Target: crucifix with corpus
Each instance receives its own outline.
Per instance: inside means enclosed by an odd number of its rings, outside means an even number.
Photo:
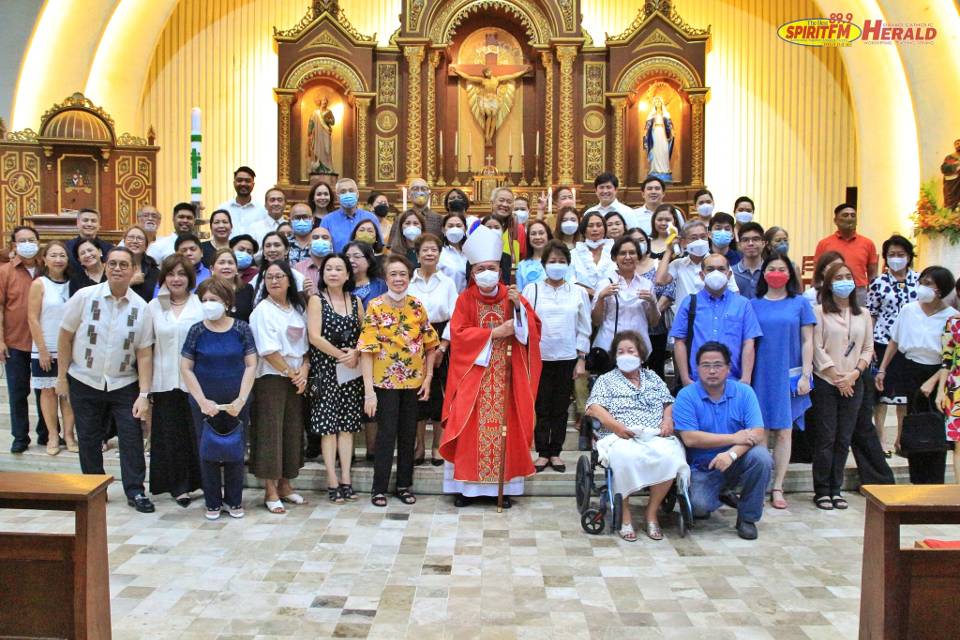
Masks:
[[[532,65],[498,64],[498,56],[495,51],[499,42],[495,33],[488,33],[486,37],[486,52],[483,64],[461,65],[450,65],[449,70],[465,80],[471,111],[483,130],[486,156],[492,156],[494,149],[494,135],[511,110],[516,90],[514,81],[532,70]]]

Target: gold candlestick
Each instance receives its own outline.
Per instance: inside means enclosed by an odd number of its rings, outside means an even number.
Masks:
[[[511,175],[512,171],[512,161],[513,155],[508,153],[508,169],[506,173],[505,178],[504,185],[509,186],[513,186],[513,183]]]
[[[525,176],[525,154],[521,154],[521,165],[520,170],[521,176],[519,181],[518,186],[529,186]]]
[[[541,186],[540,173],[540,155],[538,151],[535,155],[534,172],[534,176],[530,186],[538,187]]]

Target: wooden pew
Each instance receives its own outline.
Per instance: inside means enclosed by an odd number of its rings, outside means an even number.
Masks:
[[[867,501],[864,536],[859,636],[861,640],[898,639],[922,640],[927,639],[960,638],[960,629],[955,620],[957,594],[960,590],[960,551],[940,549],[900,548],[900,526],[918,524],[960,524],[960,485],[866,485],[860,489]]]
[[[0,508],[72,511],[75,515],[75,530],[73,534],[22,533],[12,532],[0,533],[0,584],[4,595],[0,599],[0,638],[68,638],[80,640],[103,640],[111,637],[106,518],[106,488],[113,480],[112,476],[11,472],[0,474]]]

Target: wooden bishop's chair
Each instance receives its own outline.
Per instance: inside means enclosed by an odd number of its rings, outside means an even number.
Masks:
[[[806,255],[802,257],[801,268],[801,281],[805,290],[812,285],[813,275],[815,267],[815,256]]]

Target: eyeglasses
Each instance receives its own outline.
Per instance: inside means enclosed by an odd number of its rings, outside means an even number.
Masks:
[[[707,362],[698,364],[698,368],[710,371],[711,370],[719,370],[724,368],[728,365],[723,362]]]
[[[267,275],[263,277],[267,281],[272,282],[276,282],[281,281],[287,278],[286,274],[279,274]]]
[[[112,270],[124,270],[129,269],[133,266],[129,262],[125,262],[109,261],[107,263],[107,267]]]

